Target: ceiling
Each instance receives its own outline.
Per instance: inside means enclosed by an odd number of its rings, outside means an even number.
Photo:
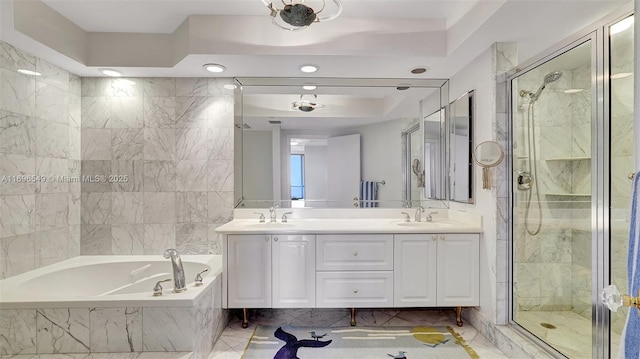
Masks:
[[[517,42],[520,61],[527,60],[622,6],[631,8],[632,1],[599,0],[343,0],[344,10],[341,16],[329,22],[313,24],[309,29],[293,32],[280,30],[271,24],[267,9],[260,0],[152,0],[136,1],[114,0],[1,0],[0,5],[0,39],[81,76],[103,76],[97,69],[104,67],[116,68],[126,76],[136,77],[145,76],[197,77],[212,76],[235,77],[281,77],[304,76],[299,70],[300,64],[315,63],[321,68],[313,77],[410,78],[449,78],[496,42]],[[209,62],[221,63],[228,69],[220,75],[213,75],[203,70],[202,65]],[[430,70],[421,75],[411,75],[410,70],[417,66],[426,66]],[[320,0],[306,0],[309,5]]]

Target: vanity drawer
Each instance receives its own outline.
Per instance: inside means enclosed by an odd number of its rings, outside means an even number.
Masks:
[[[316,307],[321,308],[364,307],[393,307],[393,271],[362,272],[350,271],[348,272],[316,272]]]
[[[384,234],[366,235],[317,235],[316,267],[318,270],[393,270],[393,236]]]

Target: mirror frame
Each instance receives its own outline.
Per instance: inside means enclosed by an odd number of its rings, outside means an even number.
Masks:
[[[398,87],[403,86],[439,89],[439,107],[445,107],[449,106],[449,79],[418,79],[396,78],[325,78],[303,77],[280,78],[276,77],[239,77],[234,79],[235,88],[234,93],[234,207],[245,207],[247,201],[252,201],[252,199],[246,199],[243,195],[243,175],[242,171],[243,161],[243,88],[251,86],[301,86],[311,83],[317,86],[340,87]],[[446,184],[448,173],[448,161],[445,161],[442,170],[442,180]],[[442,198],[432,199],[444,203],[444,207],[448,207],[446,195]],[[400,193],[403,198],[398,198],[398,203],[404,203],[404,193]],[[272,201],[277,204],[285,200],[274,200]],[[448,112],[444,123],[448,121]],[[421,201],[428,201],[426,198]]]
[[[475,202],[474,193],[475,181],[474,166],[474,160],[473,153],[475,149],[474,144],[475,91],[471,90],[466,92],[451,102],[449,108],[450,113],[448,127],[450,149],[449,164],[448,199],[453,202],[472,204]],[[467,199],[456,199],[452,192],[454,188],[453,183],[453,174],[454,170],[458,164],[455,161],[455,153],[454,148],[455,144],[455,114],[452,113],[457,102],[467,98],[468,112],[468,126],[469,128],[467,157],[465,166],[468,172],[467,179]]]

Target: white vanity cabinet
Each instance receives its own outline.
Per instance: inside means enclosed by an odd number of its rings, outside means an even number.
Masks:
[[[394,257],[394,307],[421,307],[438,306],[442,307],[453,306],[479,306],[479,234],[455,234],[395,234]]]

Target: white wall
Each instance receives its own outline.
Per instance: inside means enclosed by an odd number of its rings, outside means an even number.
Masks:
[[[305,200],[327,200],[327,146],[305,146]],[[317,207],[316,203],[310,203],[309,205],[313,207]]]
[[[246,199],[251,200],[263,199],[268,200],[273,200],[273,187],[272,150],[272,131],[244,131],[243,144],[243,177],[245,181],[243,184],[243,194]]]

